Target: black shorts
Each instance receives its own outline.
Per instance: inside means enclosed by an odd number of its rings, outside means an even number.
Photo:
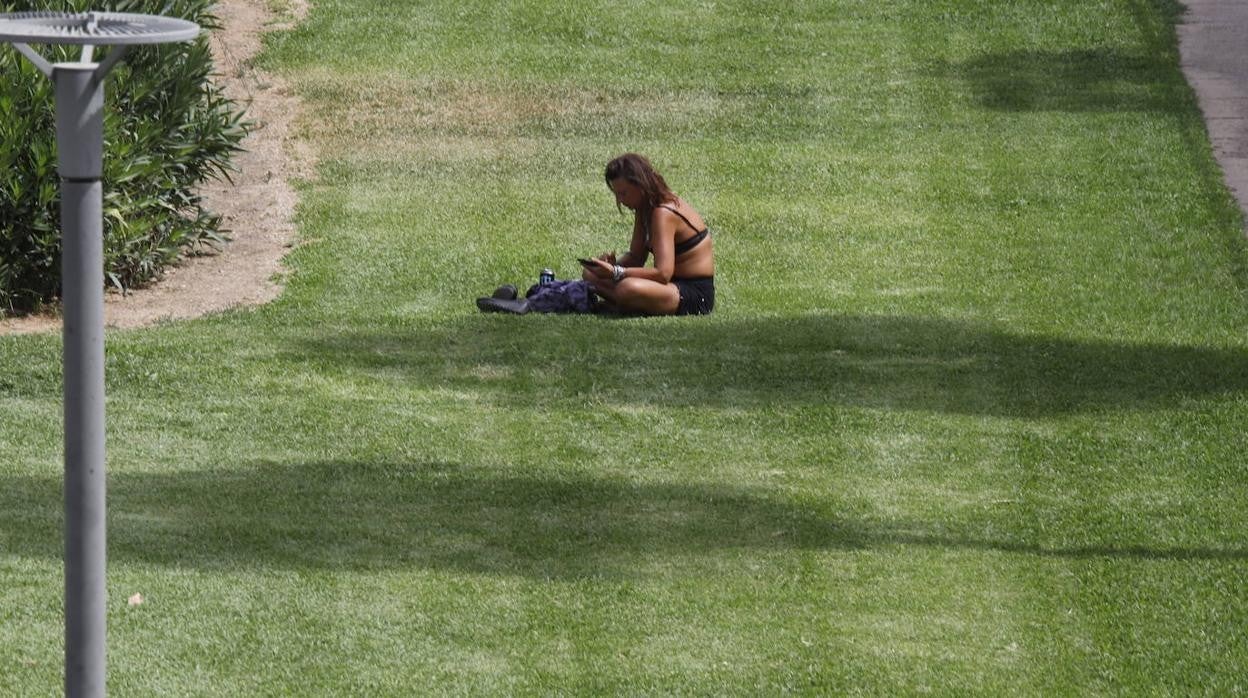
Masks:
[[[679,302],[675,315],[702,315],[711,313],[714,307],[715,299],[714,281],[713,277],[701,277],[697,278],[682,278],[672,279],[672,283],[677,287],[679,294]]]

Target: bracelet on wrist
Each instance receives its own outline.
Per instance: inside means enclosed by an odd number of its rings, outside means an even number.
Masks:
[[[617,263],[613,268],[613,281],[618,282],[624,278],[625,274],[625,268]]]

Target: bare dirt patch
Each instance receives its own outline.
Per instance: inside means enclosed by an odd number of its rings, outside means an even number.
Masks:
[[[265,304],[280,295],[284,271],[281,261],[295,240],[293,217],[297,199],[291,181],[312,176],[314,164],[310,148],[291,136],[292,124],[300,112],[300,101],[282,79],[255,68],[251,60],[259,53],[264,32],[290,28],[308,14],[308,0],[287,0],[280,14],[270,8],[270,3],[251,0],[220,0],[215,9],[224,27],[210,37],[220,83],[228,96],[246,108],[247,117],[256,127],[242,145],[246,150],[235,157],[234,183],[218,182],[205,187],[202,193],[207,207],[221,215],[231,241],[220,250],[186,258],[153,285],[123,294],[111,292],[105,298],[105,323],[111,327],[128,328],[145,326],[168,320],[192,318],[237,307]],[[60,317],[49,314],[0,320],[0,335],[60,330]]]

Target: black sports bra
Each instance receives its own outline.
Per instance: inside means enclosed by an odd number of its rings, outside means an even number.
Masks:
[[[679,256],[691,250],[695,247],[705,238],[709,236],[709,226],[699,231],[698,231],[691,237],[674,245],[674,255]],[[696,231],[696,227],[682,214],[674,208],[666,205],[659,206],[674,213],[693,229]],[[653,250],[649,243],[649,225],[647,222],[647,250]]]

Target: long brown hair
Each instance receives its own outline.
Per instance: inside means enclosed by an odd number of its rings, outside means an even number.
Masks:
[[[663,178],[654,168],[646,157],[635,153],[625,153],[607,163],[604,176],[607,184],[621,178],[639,187],[643,192],[649,207],[654,208],[665,202],[675,200],[676,197]]]

